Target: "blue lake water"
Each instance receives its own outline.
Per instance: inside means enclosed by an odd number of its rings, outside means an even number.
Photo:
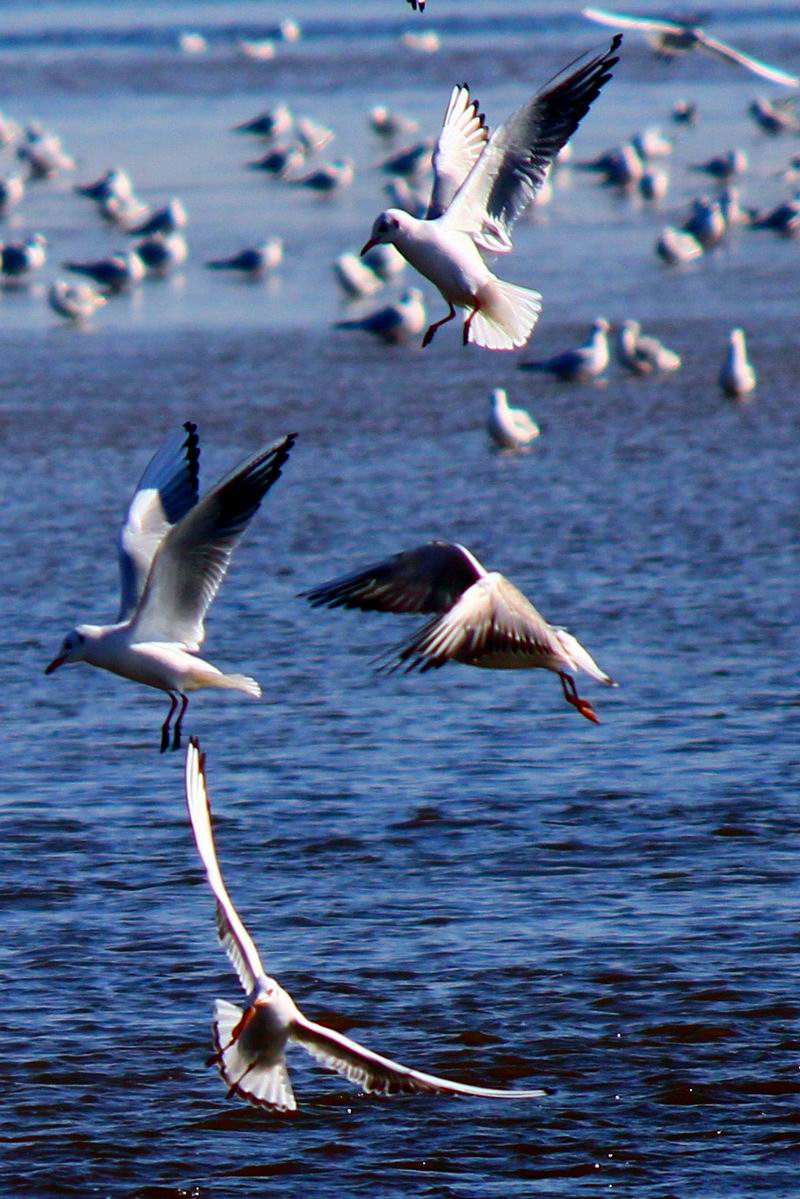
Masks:
[[[695,267],[667,272],[652,252],[657,233],[709,185],[685,167],[738,144],[751,156],[741,187],[747,204],[774,204],[792,192],[777,176],[799,144],[759,133],[744,110],[769,84],[705,57],[662,65],[632,36],[614,78],[575,139],[576,156],[589,158],[650,123],[663,126],[678,96],[699,101],[699,127],[675,135],[671,192],[655,211],[613,194],[574,169],[558,178],[554,203],[519,226],[502,274],[542,290],[545,310],[529,348],[511,356],[463,349],[452,325],[429,348],[384,346],[330,326],[347,312],[330,270],[336,253],[361,246],[384,200],[365,111],[380,100],[409,112],[434,133],[452,84],[468,78],[493,125],[575,55],[606,40],[564,3],[432,0],[421,18],[400,0],[294,5],[305,36],[262,65],[235,56],[233,38],[268,36],[288,9],[232,3],[4,4],[2,109],[24,122],[36,116],[59,132],[85,180],[124,165],[150,204],[179,194],[189,211],[190,258],[180,275],[109,302],[86,332],[60,328],[43,298],[63,259],[104,255],[125,239],[101,224],[67,179],[33,185],[0,236],[47,233],[50,259],[40,279],[0,296],[2,494],[0,540],[7,571],[0,603],[5,741],[0,827],[6,1047],[2,1061],[2,1194],[32,1196],[425,1196],[459,1199],[622,1194],[644,1199],[795,1195],[800,1162],[797,603],[800,352],[796,243],[742,230]],[[528,1104],[417,1097],[372,1100],[296,1051],[290,1061],[300,1112],[276,1118],[228,1100],[208,1057],[213,999],[239,1000],[184,814],[181,754],[157,754],[164,697],[84,666],[43,677],[64,633],[78,620],[111,620],[116,610],[115,534],[131,488],[164,434],[188,418],[199,423],[205,485],[261,444],[297,429],[296,451],[242,544],[208,621],[208,659],[261,680],[264,701],[204,692],[191,700],[186,725],[206,749],[222,870],[268,966],[312,1019],[332,1020],[372,1048],[422,1069],[492,1086],[547,1086],[552,1095]],[[565,705],[555,675],[448,668],[423,677],[374,677],[369,659],[408,634],[414,619],[308,610],[298,591],[432,536],[461,541],[519,585],[551,621],[569,626],[621,685],[618,691],[580,682],[603,722],[593,727]],[[337,130],[331,152],[356,159],[354,187],[325,202],[242,169],[259,147],[228,130],[279,98]],[[604,384],[566,387],[516,370],[516,362],[574,345],[597,315],[636,318],[685,357],[676,376],[638,380],[611,369]],[[800,70],[800,18],[796,6],[730,4],[717,12],[713,33],[789,70]],[[491,451],[484,426],[488,392],[497,385],[534,413],[544,432],[531,454],[508,457]],[[275,281],[255,286],[216,277],[202,263],[273,233],[285,238],[285,261]],[[724,401],[715,382],[729,328],[745,328],[760,387],[747,404]],[[415,56],[398,42],[404,30],[439,29],[440,53]],[[179,55],[176,36],[188,28],[208,37],[207,55]],[[424,285],[433,320],[442,301]]]

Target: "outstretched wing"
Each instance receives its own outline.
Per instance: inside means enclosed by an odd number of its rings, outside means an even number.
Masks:
[[[296,438],[296,434],[290,434],[244,462],[209,492],[168,532],[157,551],[135,619],[134,636],[139,640],[178,642],[196,650],[203,640],[205,614],[226,572],[234,549],[269,489],[279,477]]]
[[[403,644],[386,654],[383,669],[390,672],[405,666],[407,672],[418,668],[422,673],[455,660],[479,665],[487,658],[519,659],[519,665],[545,666],[565,659],[555,630],[512,583],[496,571],[480,579],[464,593],[455,605],[443,615],[428,622]]]
[[[545,1089],[512,1091],[474,1086],[427,1074],[408,1067],[373,1052],[351,1039],[324,1026],[311,1022],[298,1012],[290,1033],[291,1038],[304,1046],[308,1052],[323,1064],[361,1086],[365,1092],[388,1095],[403,1093],[450,1093],[502,1099],[539,1099],[548,1093]]]
[[[800,87],[800,78],[771,66],[751,56],[744,54],[725,43],[710,37],[702,31],[697,31],[700,46],[718,57],[748,69],[753,73],[774,83],[790,87]]]
[[[556,155],[573,134],[611,75],[611,69],[618,60],[615,53],[622,41],[622,34],[613,38],[608,50],[594,57],[567,76],[563,71],[541,91],[509,117],[494,133],[451,204],[444,219],[455,228],[471,234],[480,247],[491,252],[505,252],[511,249],[511,228],[544,181]]]
[[[447,208],[482,152],[489,138],[489,134],[484,115],[480,112],[477,100],[471,100],[467,83],[453,88],[441,131],[432,156],[434,179],[432,194],[426,217],[432,219],[439,217]]]
[[[649,33],[682,34],[687,27],[681,23],[661,18],[653,19],[645,17],[638,17],[590,7],[581,10],[581,15],[597,23],[617,29],[629,29]]]
[[[201,753],[197,739],[192,737],[187,751],[185,781],[187,807],[197,849],[204,866],[209,884],[216,900],[217,927],[220,939],[236,971],[244,989],[249,995],[265,972],[256,947],[230,899],[219,868],[211,825],[211,813],[205,775],[205,754]]]
[[[487,573],[475,557],[463,546],[442,541],[432,541],[305,592],[299,593],[315,607],[323,606],[398,613],[446,612],[470,586]]]
[[[167,533],[197,502],[199,475],[199,441],[196,424],[187,421],[180,430],[168,438],[151,460],[138,483],[119,534],[118,551],[121,580],[121,599],[118,621],[126,621],[132,617],[144,591],[149,571],[159,546]]]

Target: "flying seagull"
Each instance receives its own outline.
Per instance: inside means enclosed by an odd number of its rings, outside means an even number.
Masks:
[[[297,436],[291,433],[244,461],[198,501],[199,443],[196,424],[188,422],[168,439],[146,467],[130,503],[120,535],[118,549],[121,577],[121,604],[116,623],[107,626],[81,624],[66,636],[59,652],[45,670],[48,675],[66,663],[85,662],[168,693],[171,707],[161,729],[161,753],[169,747],[171,721],[180,701],[180,711],[173,727],[172,748],[179,749],[182,722],[188,703],[188,693],[206,687],[236,689],[257,698],[262,693],[257,681],[240,674],[225,674],[196,655],[205,636],[204,617],[226,573],[232,553],[267,492],[279,476]]]
[[[574,63],[517,110],[489,137],[484,117],[466,84],[453,88],[433,157],[434,185],[426,217],[419,219],[396,207],[378,215],[362,254],[378,243],[392,243],[413,266],[437,286],[448,306],[448,315],[429,326],[422,343],[426,347],[439,327],[456,317],[456,306],[467,309],[462,341],[491,349],[509,350],[526,343],[541,310],[541,297],[537,291],[502,281],[488,269],[481,252],[506,253],[512,249],[511,228],[544,183],[556,155],[572,135],[609,78],[622,37],[616,35],[609,49],[568,73]]]
[[[702,27],[689,21],[632,16],[591,7],[582,9],[582,16],[598,23],[617,29],[633,30],[643,33],[661,57],[671,58],[683,52],[699,48],[727,61],[741,66],[774,83],[795,88],[800,87],[800,78],[744,54],[727,44],[709,36]]]
[[[465,1084],[417,1071],[376,1053],[331,1028],[308,1020],[280,984],[266,973],[256,947],[230,899],[217,862],[205,774],[205,757],[193,737],[186,756],[186,799],[195,842],[215,899],[218,935],[249,998],[245,1011],[224,1000],[216,1000],[213,1023],[215,1051],[208,1064],[216,1064],[230,1092],[257,1106],[293,1112],[297,1108],[284,1053],[289,1042],[298,1043],[324,1065],[360,1085],[365,1092],[387,1095],[402,1093],[440,1093],[512,1100],[543,1098],[545,1089],[510,1091]]]
[[[581,670],[601,682],[615,687],[615,681],[598,667],[584,647],[567,630],[549,624],[525,596],[498,571],[488,572],[466,546],[442,541],[432,541],[300,594],[315,607],[325,606],[397,613],[433,613],[437,614],[407,641],[385,655],[383,669],[390,672],[403,667],[408,672],[418,668],[422,673],[452,661],[490,669],[546,668],[559,674],[565,699],[588,719],[600,723],[592,705],[579,695],[571,672]]]

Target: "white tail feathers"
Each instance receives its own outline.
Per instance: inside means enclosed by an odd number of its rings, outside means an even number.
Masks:
[[[239,674],[228,674],[221,677],[223,678],[214,685],[221,687],[235,689],[243,692],[255,698],[260,698],[262,694],[262,690],[258,682],[253,678]]]
[[[282,1056],[277,1062],[264,1062],[242,1051],[241,1041],[231,1039],[244,1014],[240,1008],[220,999],[215,1002],[213,1025],[214,1044],[219,1055],[218,1062],[221,1074],[226,1084],[244,1098],[257,1105],[273,1107],[283,1111],[296,1111],[296,1103],[285,1060]]]
[[[542,297],[537,291],[503,281],[492,275],[489,282],[481,291],[479,299],[480,306],[471,318],[469,329],[469,341],[479,346],[496,350],[512,350],[526,343],[536,323],[542,307]]]
[[[575,668],[582,670],[596,680],[611,686],[618,686],[616,682],[600,668],[588,652],[573,635],[563,628],[556,628],[554,632],[563,650],[570,660],[571,665]]]

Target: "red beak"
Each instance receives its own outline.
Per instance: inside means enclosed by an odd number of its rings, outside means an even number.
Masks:
[[[363,247],[360,252],[360,256],[362,256],[375,246],[379,244],[378,238],[370,238]]]
[[[45,674],[48,675],[54,672],[58,668],[63,665],[66,659],[66,655],[59,655],[46,667]]]

